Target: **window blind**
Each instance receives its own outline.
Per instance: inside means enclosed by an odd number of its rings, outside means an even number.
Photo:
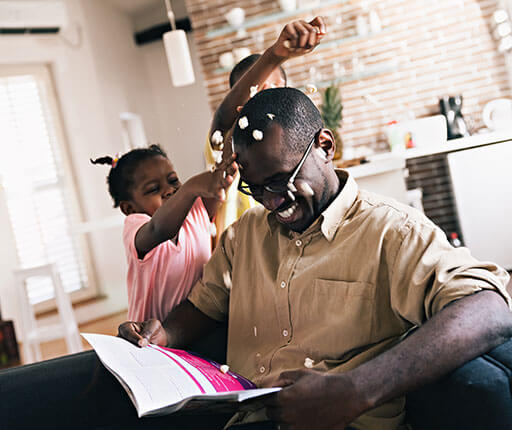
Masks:
[[[0,76],[0,135],[1,143],[0,172],[10,220],[16,243],[16,251],[19,259],[20,267],[30,267],[51,262],[56,264],[65,290],[71,292],[86,288],[88,284],[88,277],[86,267],[80,247],[75,237],[70,234],[70,227],[73,221],[71,215],[69,190],[64,181],[61,155],[56,135],[55,122],[48,101],[50,90],[41,77],[36,73],[7,76]],[[49,279],[33,278],[27,281],[30,302],[34,304],[53,298],[53,291]]]

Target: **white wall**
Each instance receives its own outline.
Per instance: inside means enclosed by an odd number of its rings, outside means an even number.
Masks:
[[[192,38],[189,35],[188,40],[192,55],[196,81],[193,85],[177,88],[172,86],[168,67],[163,45],[161,41],[141,46],[148,80],[151,91],[158,124],[157,142],[161,144],[167,151],[182,180],[186,179],[204,169],[204,162],[203,151],[211,118],[211,112],[206,100],[206,91],[202,80],[201,67],[196,56]]]
[[[64,33],[69,42],[56,35],[34,36],[0,36],[0,64],[50,64],[53,73],[65,130],[68,150],[83,211],[83,221],[99,221],[117,214],[108,195],[105,180],[108,169],[104,166],[92,166],[88,158],[123,151],[122,134],[119,112],[130,111],[141,115],[149,142],[162,142],[182,176],[187,177],[203,168],[202,148],[209,124],[210,114],[201,80],[193,86],[175,89],[171,85],[162,43],[158,42],[138,48],[134,43],[132,22],[129,17],[118,11],[103,0],[66,0],[71,21],[81,31]],[[107,299],[77,308],[77,318],[80,323],[126,309],[125,277],[126,267],[121,237],[121,221],[118,226],[88,234],[98,283]],[[0,219],[3,247],[6,254],[0,265],[0,303],[4,317],[17,319],[18,312],[11,272],[16,264],[12,235],[3,234],[9,220],[0,205]],[[71,46],[80,39],[79,46]],[[196,72],[200,68],[195,60]]]

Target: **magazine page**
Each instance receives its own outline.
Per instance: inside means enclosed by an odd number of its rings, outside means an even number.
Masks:
[[[121,338],[112,336],[93,334],[81,334],[95,350],[98,356],[107,369],[113,373],[129,394],[140,416],[174,412],[190,403],[189,408],[206,407],[204,402],[238,402],[268,394],[279,390],[279,388],[259,389],[250,381],[235,373],[225,369],[215,362],[185,351],[167,348],[151,344],[144,348],[140,348]]]

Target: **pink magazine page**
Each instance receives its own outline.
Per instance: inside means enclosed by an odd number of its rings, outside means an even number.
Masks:
[[[186,351],[157,346],[155,345],[150,345],[151,348],[160,352],[165,355],[179,366],[196,384],[202,393],[206,393],[200,382],[178,359],[178,358],[184,361],[193,367],[198,371],[209,381],[211,385],[217,393],[225,392],[238,391],[257,388],[252,382],[242,376],[228,370],[226,373],[220,371],[221,365],[214,361]]]

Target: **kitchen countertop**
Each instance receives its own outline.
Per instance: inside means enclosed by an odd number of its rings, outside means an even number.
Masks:
[[[448,152],[456,151],[505,141],[512,140],[512,128],[510,130],[480,133],[467,137],[455,139],[423,147],[406,150],[402,155],[406,159],[416,158]]]

